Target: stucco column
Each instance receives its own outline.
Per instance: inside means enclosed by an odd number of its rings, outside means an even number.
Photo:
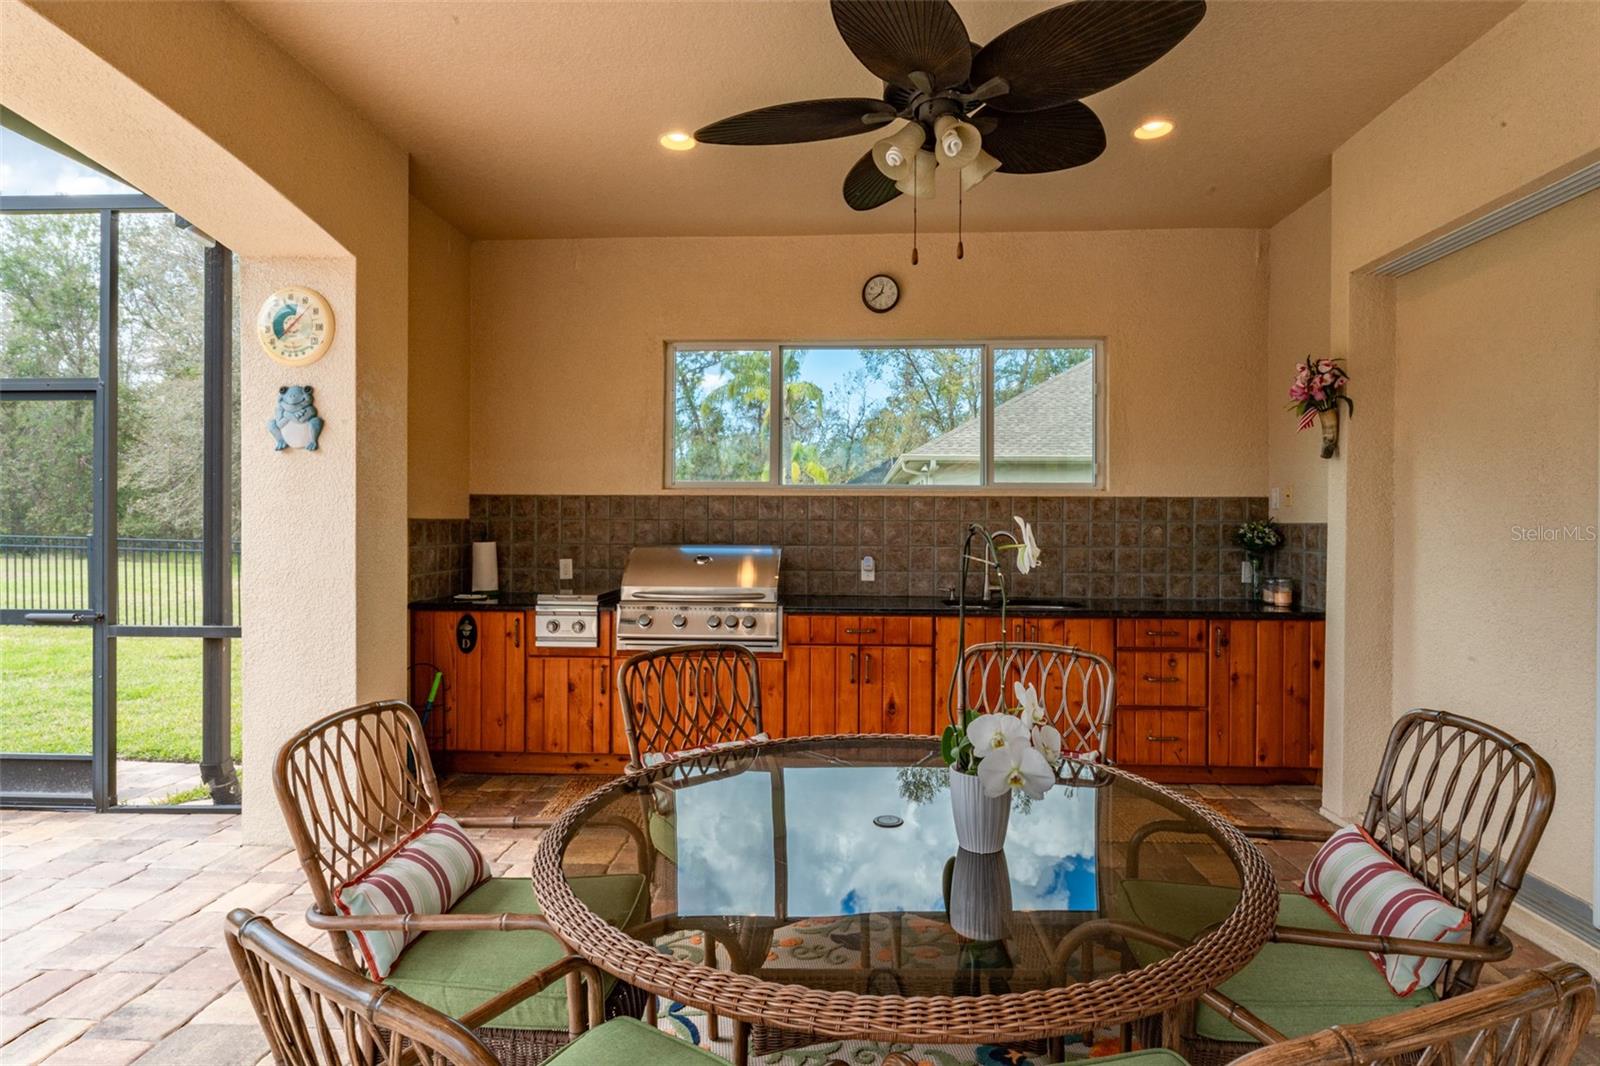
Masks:
[[[1341,817],[1361,811],[1373,780],[1392,718],[1393,624],[1394,299],[1392,281],[1356,271],[1334,279],[1331,315],[1334,353],[1346,357],[1357,414],[1342,422],[1339,456],[1330,462],[1328,486],[1328,544],[1326,713],[1323,788],[1323,809]]]

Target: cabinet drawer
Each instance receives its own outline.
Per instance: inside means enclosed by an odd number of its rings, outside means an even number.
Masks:
[[[861,645],[932,646],[934,633],[933,618],[926,616],[892,615],[818,615],[788,615],[785,620],[785,642],[791,645]]]
[[[1204,707],[1206,703],[1206,657],[1205,653],[1182,651],[1123,651],[1117,654],[1117,706],[1173,707]]]
[[[1202,710],[1135,710],[1118,713],[1115,730],[1116,738],[1115,760],[1121,764],[1141,766],[1203,766],[1206,762],[1205,716]]]
[[[1121,648],[1166,648],[1204,651],[1206,647],[1206,633],[1204,621],[1194,619],[1118,619],[1117,624],[1117,645]]]

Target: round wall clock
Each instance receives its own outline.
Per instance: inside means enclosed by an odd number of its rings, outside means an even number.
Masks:
[[[263,302],[257,318],[258,340],[268,355],[278,362],[292,366],[305,366],[318,361],[326,352],[334,336],[334,317],[330,305],[320,293],[301,285],[282,289],[274,293]]]
[[[862,289],[862,300],[867,308],[876,313],[885,313],[897,305],[900,294],[898,283],[894,278],[886,274],[878,274],[868,279]]]

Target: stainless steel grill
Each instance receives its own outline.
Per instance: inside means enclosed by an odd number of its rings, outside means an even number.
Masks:
[[[737,545],[686,545],[633,548],[625,568],[617,614],[617,649],[643,650],[714,641],[740,644],[756,652],[781,650],[782,611],[777,598],[782,549],[771,546]]]

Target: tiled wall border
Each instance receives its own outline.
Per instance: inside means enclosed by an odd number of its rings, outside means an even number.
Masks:
[[[1033,523],[1046,565],[1013,583],[1015,594],[1051,597],[1229,599],[1240,595],[1240,552],[1230,544],[1233,525],[1268,513],[1263,497],[980,497],[916,495],[765,496],[706,494],[702,495],[583,496],[474,495],[468,520],[414,520],[411,524],[411,598],[429,599],[461,591],[470,540],[493,539],[500,545],[501,588],[511,594],[530,595],[554,585],[558,559],[573,558],[577,587],[604,588],[617,585],[630,546],[694,542],[774,543],[784,547],[784,590],[794,595],[932,596],[957,581],[961,532],[968,522],[981,521],[993,528],[1011,525],[1015,513]],[[1326,530],[1321,524],[1285,525],[1287,544],[1271,563],[1271,572],[1295,578],[1304,605],[1320,609],[1324,599]],[[859,581],[860,557],[874,556],[877,581]]]

